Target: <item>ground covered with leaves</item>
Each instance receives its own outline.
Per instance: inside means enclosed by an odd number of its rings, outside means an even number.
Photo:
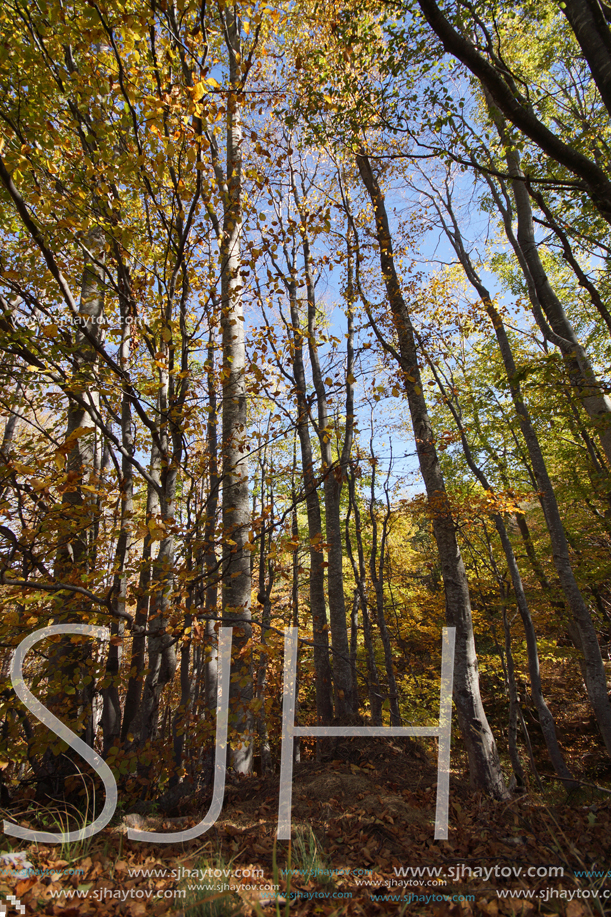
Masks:
[[[169,817],[127,815],[82,845],[14,847],[13,859],[5,856],[0,894],[19,897],[28,914],[75,916],[112,914],[141,917],[145,914],[196,917],[309,915],[418,914],[434,915],[559,914],[572,917],[611,913],[611,797],[589,785],[568,797],[562,788],[515,794],[509,802],[493,802],[470,789],[457,772],[452,774],[448,841],[435,841],[433,827],[436,796],[436,765],[432,743],[398,740],[377,741],[350,739],[332,749],[334,757],[325,763],[305,762],[295,767],[293,799],[293,843],[276,842],[278,776],[248,778],[228,785],[223,813],[211,831],[189,844],[152,845],[128,840],[127,826],[170,831],[198,822],[209,806],[209,792],[185,799]]]

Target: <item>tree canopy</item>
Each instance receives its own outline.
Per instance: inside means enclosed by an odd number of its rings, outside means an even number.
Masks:
[[[218,765],[216,701],[222,698],[221,628],[231,628],[228,763],[236,787],[276,773],[281,763],[284,630],[298,629],[296,721],[305,727],[427,726],[438,718],[442,628],[455,629],[453,773],[497,806],[522,796],[608,787],[611,749],[611,301],[611,10],[603,0],[428,0],[202,4],[199,0],[7,1],[0,12],[0,400],[4,427],[0,449],[1,701],[0,790],[13,820],[53,805],[82,807],[85,776],[98,791],[87,821],[102,809],[102,784],[77,753],[18,702],[10,672],[14,649],[30,634],[50,625],[103,625],[106,638],[48,633],[27,654],[24,673],[36,696],[110,766],[126,808],[188,814],[188,801],[210,793]],[[339,738],[295,738],[294,761],[320,768],[341,757]]]

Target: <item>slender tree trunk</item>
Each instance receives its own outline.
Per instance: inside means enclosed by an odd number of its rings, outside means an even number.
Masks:
[[[79,401],[89,401],[92,406],[97,404],[95,373],[97,352],[85,335],[83,329],[97,339],[100,333],[100,322],[104,309],[105,287],[101,265],[105,259],[105,238],[103,230],[96,226],[86,233],[85,244],[93,259],[86,255],[81,287],[78,321],[75,336],[75,362],[72,386],[75,397],[68,396],[66,444],[69,448],[66,469],[70,486],[65,489],[62,500],[65,511],[65,526],[56,558],[55,569],[58,580],[73,581],[89,573],[92,526],[94,519],[94,503],[83,487],[94,471],[94,437],[92,432],[83,432],[87,427],[87,410]],[[93,721],[91,708],[95,686],[91,671],[92,641],[74,644],[69,637],[53,643],[47,664],[49,691],[46,705],[73,728],[79,717],[83,725],[75,729],[89,745],[93,745]],[[75,770],[68,756],[56,757],[49,750],[44,754],[43,768],[51,780],[49,787],[53,795],[64,793],[64,778]],[[83,603],[88,610],[87,600],[71,598],[55,616],[54,623],[79,622],[83,617]]]
[[[388,491],[388,477],[385,484],[386,509],[382,525],[382,532],[379,545],[379,560],[378,556],[378,524],[375,503],[375,487],[376,471],[375,458],[373,452],[373,441],[370,445],[372,461],[371,489],[369,510],[372,529],[372,541],[370,557],[370,573],[376,596],[376,602],[377,620],[384,651],[386,673],[388,681],[391,725],[396,726],[401,726],[402,722],[399,709],[397,684],[395,676],[393,654],[384,611],[384,594],[386,559],[386,548],[388,529],[391,512]]]
[[[564,0],[561,7],[575,34],[599,91],[602,101],[611,117],[611,31],[600,0]]]
[[[248,446],[246,398],[244,320],[241,293],[242,289],[240,243],[242,228],[242,192],[241,59],[240,24],[236,5],[224,7],[222,16],[229,61],[230,92],[227,97],[227,155],[223,229],[221,243],[221,319],[223,347],[222,462],[223,569],[222,592],[224,626],[233,626],[232,674],[230,696],[235,737],[232,741],[231,763],[236,773],[252,773],[253,746],[252,742],[253,724],[251,705],[253,697],[252,662],[242,653],[251,636],[251,569],[250,554],[247,548],[250,520],[249,490],[247,460]]]
[[[366,571],[363,544],[360,512],[357,500],[355,475],[349,471],[348,478],[349,502],[349,511],[346,521],[346,544],[354,575],[356,587],[356,593],[361,610],[363,633],[367,661],[368,679],[368,691],[370,704],[372,725],[377,726],[382,725],[382,704],[383,698],[375,655],[366,590]],[[358,566],[354,557],[349,530],[350,510],[354,516],[354,528],[357,548]]]
[[[521,167],[519,152],[512,143],[504,120],[488,94],[487,103],[501,140],[505,147],[507,167],[511,178],[517,218],[517,238],[513,232],[511,214],[501,201],[490,179],[489,184],[503,220],[507,236],[514,249],[526,282],[535,318],[544,336],[559,348],[566,363],[568,376],[587,412],[594,422],[608,462],[611,467],[611,400],[604,392],[594,372],[587,354],[579,342],[562,304],[551,284],[541,261],[535,236],[533,216],[529,193]]]
[[[272,605],[271,597],[275,576],[274,563],[266,558],[271,547],[271,534],[273,530],[274,506],[274,498],[273,489],[268,490],[266,478],[267,470],[267,461],[266,448],[260,458],[261,480],[261,512],[262,524],[259,557],[258,601],[262,607],[261,622],[261,647],[258,663],[256,681],[256,696],[258,709],[257,726],[261,763],[261,775],[271,774],[272,768],[271,751],[266,709],[268,665],[269,657],[267,647],[270,630]],[[266,520],[267,516],[266,507],[268,499],[270,508],[269,519],[271,520],[270,535],[268,540]]]
[[[21,401],[22,391],[21,385],[18,383],[16,394],[16,406],[9,415],[5,423],[0,452],[0,463],[6,467],[13,452],[15,436],[18,428],[19,416],[17,408],[17,404]],[[4,468],[0,480],[0,501],[2,501],[10,487],[10,483],[4,483],[5,479],[10,482],[10,475],[5,477]]]
[[[294,545],[292,557],[291,611],[292,627],[299,628],[299,576],[300,572],[299,551],[299,530],[297,510],[297,500],[296,479],[297,469],[296,436],[293,443],[293,460],[291,482],[291,490],[293,510],[291,516],[291,539]],[[297,682],[295,694],[295,722],[299,723],[299,690],[300,674],[298,657],[296,675]],[[301,740],[299,736],[294,736],[294,763],[301,763]]]
[[[559,777],[566,781],[567,788],[573,788],[578,785],[574,782],[558,743],[554,720],[543,695],[536,633],[520,573],[511,542],[502,515],[494,513],[493,518],[502,546],[510,575],[518,609],[525,631],[530,679],[532,693],[551,763]],[[442,382],[433,364],[431,364],[438,385],[451,412],[460,435],[464,455],[467,463],[474,475],[486,491],[493,494],[493,489],[485,474],[475,461],[469,444],[456,401],[448,392]],[[510,721],[517,724],[517,713],[515,709],[510,714]],[[509,669],[510,663],[508,651],[507,665]],[[509,684],[510,696],[511,701],[511,684]],[[534,552],[531,542],[530,550]],[[507,626],[505,632],[507,637]]]
[[[173,533],[177,479],[182,446],[182,437],[175,422],[170,420],[170,403],[171,393],[169,372],[164,368],[159,370],[158,419],[156,434],[159,441],[161,470],[159,520],[150,520],[160,547],[152,566],[152,577],[148,627],[148,670],[145,678],[139,709],[133,723],[133,731],[140,746],[157,737],[160,698],[164,687],[173,680],[177,666],[177,661],[174,637],[167,632],[174,581],[174,558],[175,542]],[[159,347],[166,345],[162,337]],[[173,447],[170,455],[170,437]]]
[[[159,493],[152,483],[147,482],[147,497],[146,518],[148,530],[144,536],[134,621],[137,629],[132,638],[130,669],[124,708],[121,736],[122,741],[131,744],[130,729],[135,719],[139,716],[142,693],[146,655],[146,637],[142,634],[147,628],[151,598],[152,576],[152,541],[151,529],[160,510]],[[151,451],[150,474],[151,478],[160,485],[160,458],[157,444],[153,442]]]
[[[397,277],[384,198],[367,157],[360,154],[357,158],[358,168],[373,205],[382,272],[399,342],[399,355],[415,438],[419,464],[426,488],[445,589],[447,624],[456,628],[455,682],[454,695],[461,731],[468,753],[472,783],[496,798],[505,798],[507,793],[496,745],[485,714],[481,698],[469,593],[466,573],[456,536],[456,531],[434,442],[434,437],[423,393],[422,382],[413,329]]]
[[[335,716],[339,723],[349,718],[356,712],[352,708],[353,693],[343,575],[343,547],[340,516],[340,501],[343,477],[351,449],[353,425],[353,385],[351,381],[353,332],[349,324],[348,341],[349,351],[346,389],[347,395],[346,426],[341,459],[336,466],[332,450],[332,436],[333,432],[328,414],[327,395],[320,364],[316,335],[316,301],[309,238],[306,227],[306,214],[294,186],[293,191],[300,214],[302,229],[302,239],[308,310],[308,347],[317,402],[317,432],[320,445],[324,483],[325,523],[328,552],[327,584],[328,588],[329,618],[331,636]]]
[[[190,636],[187,640],[181,644],[180,655],[180,699],[172,721],[172,732],[174,759],[174,768],[168,787],[174,786],[179,783],[181,773],[184,768],[184,762],[185,736],[188,730],[191,712],[192,696],[191,656],[192,640]],[[193,604],[193,591],[190,587],[187,599],[187,612],[185,616],[185,629],[192,627],[193,617],[191,611]]]
[[[519,786],[525,786],[525,777],[517,746],[518,707],[519,703],[515,676],[515,672],[511,642],[511,631],[506,609],[503,609],[503,620],[505,639],[505,651],[507,666],[507,682],[509,697],[508,748],[516,781]]]
[[[358,712],[361,706],[358,689],[357,660],[359,618],[358,613],[359,607],[362,607],[359,588],[356,586],[353,597],[350,618],[350,661],[352,673],[353,695],[352,701],[353,709]],[[348,518],[346,521],[346,542],[347,550],[349,545],[350,535],[348,529]]]
[[[115,554],[115,570],[113,590],[117,610],[125,612],[127,603],[127,576],[126,567],[132,540],[133,516],[133,468],[129,458],[134,453],[134,442],[132,430],[131,405],[129,392],[124,391],[121,406],[121,442],[127,454],[122,454],[121,471],[121,518],[120,531]],[[112,640],[108,650],[106,669],[106,679],[111,681],[102,691],[103,697],[102,727],[104,736],[103,751],[106,756],[111,747],[119,744],[121,729],[121,701],[119,691],[119,678],[123,648],[124,621],[111,621],[111,635],[118,639]],[[119,358],[122,370],[127,373],[131,333],[126,297],[122,297],[121,306],[122,334]]]
[[[290,281],[288,288],[293,340],[293,369],[297,407],[297,430],[299,438],[308,527],[310,568],[309,575],[309,594],[313,633],[317,715],[318,725],[330,725],[333,719],[333,706],[332,675],[329,654],[329,643],[324,580],[324,561],[322,522],[309,428],[309,413],[303,351],[303,334],[300,327],[296,281]]]
[[[577,584],[570,560],[568,546],[555,494],[541,449],[538,438],[522,396],[518,373],[508,336],[501,318],[464,248],[456,220],[448,202],[445,203],[453,223],[453,231],[445,225],[445,230],[453,245],[469,281],[477,292],[492,322],[509,384],[512,398],[523,437],[526,444],[551,541],[555,568],[566,599],[578,629],[585,666],[584,674],[589,698],[597,720],[607,751],[611,754],[611,706],[608,695],[604,668],[597,636],[589,611]]]
[[[217,416],[216,384],[212,330],[208,346],[207,363],[208,405],[207,434],[208,472],[209,490],[206,503],[204,530],[204,565],[206,577],[204,596],[206,659],[204,677],[205,705],[208,714],[212,715],[216,711],[218,674],[218,658],[216,624],[218,595],[218,563],[215,544],[220,481],[218,465]]]

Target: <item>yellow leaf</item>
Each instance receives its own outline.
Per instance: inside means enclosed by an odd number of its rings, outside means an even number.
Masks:
[[[165,526],[160,522],[154,519],[148,521],[148,526],[150,537],[153,541],[158,541],[162,540],[166,536],[166,531]]]
[[[66,442],[69,440],[71,442],[86,435],[94,432],[94,427],[89,427],[83,426],[77,428],[71,433]]]
[[[36,468],[17,461],[12,463],[12,467],[20,474],[32,474],[36,473]]]
[[[216,79],[215,79],[211,77],[206,80],[206,83],[210,86],[214,88],[220,88],[220,84],[218,83]]]
[[[205,92],[205,87],[203,82],[199,82],[192,88],[191,93],[192,97],[195,102],[199,101],[203,96]]]
[[[41,327],[42,332],[46,337],[51,338],[57,336],[59,330],[57,324],[48,324]]]

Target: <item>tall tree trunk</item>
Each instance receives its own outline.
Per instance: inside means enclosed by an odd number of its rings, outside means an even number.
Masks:
[[[15,405],[8,417],[5,423],[0,451],[0,464],[6,468],[13,452],[15,436],[18,428],[19,417],[18,408],[23,392],[21,385],[18,383],[16,389]],[[5,479],[4,470],[0,479],[0,501],[2,501],[10,486],[10,483],[4,483],[5,480],[10,481],[10,471]]]
[[[253,746],[252,742],[253,722],[251,706],[253,697],[252,662],[242,653],[251,636],[251,555],[247,549],[250,520],[249,487],[248,481],[244,319],[241,293],[242,289],[240,243],[242,228],[242,199],[241,52],[240,25],[237,6],[229,5],[221,12],[229,61],[230,91],[227,96],[227,153],[223,227],[221,243],[221,317],[223,348],[222,462],[223,571],[222,592],[223,619],[225,626],[234,626],[230,698],[235,737],[232,743],[231,763],[236,773],[252,773]]]
[[[308,310],[308,346],[313,380],[317,403],[317,432],[321,451],[324,494],[326,539],[328,546],[328,559],[327,578],[330,628],[331,634],[335,716],[337,720],[342,722],[356,712],[352,708],[353,691],[344,589],[343,570],[343,547],[340,516],[340,504],[342,484],[350,454],[353,434],[353,384],[351,380],[352,364],[353,331],[348,333],[348,363],[346,379],[346,426],[341,458],[337,465],[333,457],[331,422],[328,415],[327,395],[320,364],[316,331],[317,317],[316,300],[306,213],[294,185],[293,192],[300,215]],[[349,321],[352,313],[349,308]]]
[[[173,680],[177,666],[175,643],[173,636],[167,632],[174,580],[174,558],[175,542],[173,533],[177,479],[182,445],[182,439],[175,420],[171,420],[170,411],[170,377],[166,368],[159,368],[158,408],[156,436],[159,442],[161,471],[159,519],[150,521],[159,542],[158,554],[152,565],[152,576],[148,626],[148,669],[145,679],[138,713],[134,720],[132,729],[140,746],[157,737],[160,698],[164,687]],[[159,343],[161,351],[168,346],[162,336]],[[170,455],[170,437],[173,447]]]
[[[598,638],[588,609],[575,578],[569,556],[569,550],[555,494],[535,429],[522,396],[518,373],[505,327],[487,289],[483,284],[464,247],[457,223],[449,202],[445,203],[453,225],[451,230],[444,222],[444,227],[471,284],[477,292],[492,322],[509,384],[512,398],[522,435],[526,444],[541,501],[552,546],[554,565],[567,602],[577,626],[585,665],[585,678],[588,695],[598,723],[607,751],[611,754],[611,706],[607,692],[606,679]]]
[[[173,773],[169,782],[170,787],[175,786],[179,781],[184,765],[185,736],[188,730],[191,711],[192,696],[191,667],[191,655],[192,639],[190,635],[181,645],[180,654],[180,699],[172,721],[172,732],[174,759],[174,766]],[[191,612],[193,605],[193,587],[189,587],[187,599],[187,612],[185,616],[185,629],[192,628],[193,616]]]
[[[152,576],[152,548],[153,542],[151,530],[160,511],[159,490],[149,480],[147,487],[146,521],[148,530],[144,537],[134,620],[135,632],[132,638],[130,669],[125,701],[121,734],[121,740],[130,744],[130,729],[140,712],[146,655],[146,644],[147,638],[143,635],[147,628],[151,598]],[[151,449],[150,474],[152,480],[160,486],[161,471],[158,445],[154,440]]]
[[[293,627],[299,628],[299,576],[300,572],[299,551],[299,529],[297,509],[297,501],[296,478],[297,471],[296,436],[293,443],[293,458],[291,480],[292,511],[291,516],[291,539],[294,546],[292,556],[291,608],[291,621]],[[299,659],[298,655],[296,667],[295,718],[295,722],[299,723],[299,684],[300,680]],[[294,739],[294,763],[301,763],[301,739],[297,735]]]
[[[521,576],[510,539],[502,516],[498,513],[494,513],[493,518],[501,543],[510,575],[519,613],[524,627],[532,695],[536,707],[551,763],[559,777],[566,781],[567,790],[576,786],[558,743],[554,720],[543,695],[536,633]],[[431,367],[437,383],[451,413],[461,438],[461,442],[466,462],[476,478],[487,492],[494,494],[493,489],[484,472],[476,462],[471,450],[462,421],[456,397],[449,393],[443,383],[432,361]],[[510,711],[510,721],[514,729],[518,714],[513,707]],[[507,672],[510,695],[510,707],[513,702],[512,697],[511,672]],[[510,668],[510,646],[507,652],[507,667]],[[505,624],[506,640],[508,631]]]
[[[503,620],[505,639],[505,646],[507,682],[509,701],[508,744],[510,758],[516,781],[519,787],[525,785],[525,777],[517,746],[517,732],[519,703],[515,675],[515,670],[511,642],[511,631],[506,609],[503,608]]]
[[[267,473],[267,447],[260,456],[261,484],[261,512],[262,524],[260,540],[257,600],[262,607],[261,622],[261,649],[259,655],[256,677],[257,723],[261,765],[261,775],[266,775],[272,772],[272,764],[266,706],[268,665],[269,655],[267,647],[270,630],[272,605],[271,596],[275,577],[274,562],[267,557],[269,549],[271,548],[274,516],[274,497],[273,488],[268,489],[266,477]],[[269,540],[267,536],[268,527],[266,521],[269,517]],[[266,510],[269,501],[269,516]]]
[[[444,582],[447,625],[456,628],[454,695],[461,731],[469,757],[471,783],[497,798],[505,798],[507,793],[496,745],[485,714],[481,698],[469,593],[466,572],[457,540],[455,527],[434,442],[434,437],[423,393],[422,380],[413,329],[397,276],[384,197],[366,155],[357,155],[357,165],[374,210],[382,273],[399,343],[399,358],[413,426],[419,463],[427,493]]]
[[[97,355],[94,345],[86,338],[86,332],[97,340],[100,335],[100,323],[104,308],[105,290],[102,266],[105,260],[105,236],[102,228],[94,227],[86,233],[85,242],[87,250],[83,275],[75,338],[75,364],[71,388],[76,397],[68,396],[66,444],[69,448],[66,465],[69,484],[61,498],[65,510],[65,528],[55,562],[57,579],[69,582],[86,575],[90,567],[91,532],[94,515],[93,501],[83,488],[94,471],[94,434],[86,431],[88,414],[81,401],[89,402],[93,408],[97,405],[95,370]],[[47,663],[49,693],[46,704],[52,712],[64,719],[73,728],[80,717],[83,725],[75,730],[88,744],[93,745],[93,720],[91,706],[95,687],[90,668],[92,653],[92,641],[74,644],[69,637],[53,643]],[[48,786],[53,795],[64,793],[64,778],[75,770],[68,756],[56,757],[48,750],[44,756],[43,769],[51,780]],[[54,623],[81,622],[83,617],[83,600],[71,598],[55,616]]]
[[[214,344],[211,331],[208,345],[207,360],[208,416],[207,425],[208,480],[209,487],[205,510],[203,555],[205,579],[204,602],[206,655],[204,677],[205,707],[210,716],[216,712],[218,676],[218,657],[216,624],[218,595],[217,585],[219,577],[216,547],[217,514],[220,482],[218,463],[217,414],[216,381],[214,354]]]
[[[346,546],[353,570],[356,587],[356,597],[361,609],[363,636],[366,654],[368,675],[368,688],[372,725],[379,726],[383,724],[382,713],[382,703],[383,699],[378,669],[375,657],[366,587],[366,571],[363,544],[361,520],[356,491],[356,481],[354,472],[349,471],[348,476],[349,510],[346,520]],[[358,565],[354,557],[349,528],[351,511],[354,516],[354,527],[357,550]]]
[[[125,612],[127,599],[127,576],[126,567],[132,539],[133,517],[133,468],[130,459],[134,451],[132,428],[130,394],[124,390],[121,406],[121,439],[125,452],[122,456],[121,469],[121,520],[115,555],[115,571],[113,585],[113,594],[117,610]],[[102,728],[104,737],[103,749],[106,756],[111,747],[118,744],[121,732],[121,706],[119,690],[119,677],[123,647],[124,622],[114,619],[111,624],[111,639],[107,657],[106,670],[106,679],[111,681],[103,690]],[[122,336],[119,359],[122,370],[127,371],[131,336],[128,311],[122,306],[121,310],[122,326],[121,330]]]
[[[391,512],[388,490],[388,476],[385,483],[386,509],[382,525],[382,533],[378,544],[378,525],[375,502],[376,462],[371,441],[370,450],[372,462],[371,491],[370,495],[369,510],[372,529],[372,541],[370,557],[370,572],[376,596],[377,621],[384,650],[385,664],[388,682],[391,725],[396,726],[401,726],[402,722],[399,709],[397,684],[395,676],[393,654],[384,611],[384,592],[386,565],[386,548],[389,523]],[[387,474],[390,475],[393,458]]]
[[[507,168],[511,178],[517,218],[517,238],[513,232],[511,213],[501,200],[492,180],[488,182],[503,220],[507,236],[514,249],[526,282],[535,318],[545,338],[559,347],[566,364],[569,379],[575,388],[588,414],[594,422],[607,460],[611,467],[611,400],[604,392],[585,351],[579,342],[562,304],[550,282],[541,261],[535,236],[533,216],[530,198],[521,167],[519,153],[509,136],[505,122],[488,94],[487,101],[490,113],[506,151]]]
[[[564,0],[561,9],[569,22],[582,50],[609,116],[611,116],[611,32],[603,8],[603,0]]]
[[[318,725],[330,725],[333,719],[333,708],[332,675],[329,654],[329,643],[324,580],[324,561],[322,521],[309,427],[309,412],[303,352],[303,333],[300,327],[296,282],[292,279],[288,284],[288,289],[293,341],[293,369],[297,407],[297,430],[299,439],[308,528],[310,569],[309,574],[309,595],[313,634],[317,717]]]

